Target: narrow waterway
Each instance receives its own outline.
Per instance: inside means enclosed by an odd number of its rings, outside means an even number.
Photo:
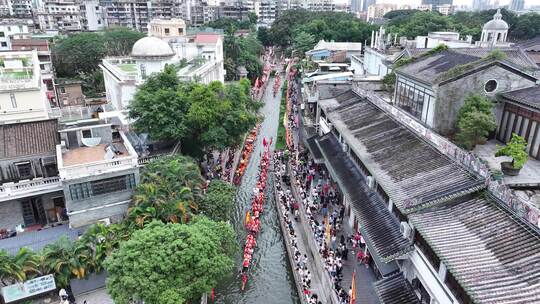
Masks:
[[[257,248],[254,253],[248,281],[245,290],[241,291],[241,283],[239,274],[242,252],[240,251],[237,256],[235,273],[216,289],[216,303],[237,304],[251,304],[256,303],[267,304],[285,304],[298,303],[298,295],[296,291],[291,270],[283,240],[275,207],[271,179],[269,179],[267,198],[264,205],[264,210],[261,221],[261,231],[257,240]],[[271,78],[263,99],[264,105],[260,112],[264,117],[257,140],[257,144],[237,194],[235,215],[232,223],[237,233],[240,246],[242,250],[246,234],[243,223],[245,213],[251,206],[251,197],[257,177],[258,165],[263,148],[262,143],[263,138],[274,138],[272,146],[275,146],[275,140],[277,132],[279,115],[279,104],[281,96],[281,89],[275,98],[273,95],[273,87],[274,78]]]

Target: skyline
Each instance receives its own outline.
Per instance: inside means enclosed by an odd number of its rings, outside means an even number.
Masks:
[[[398,5],[402,4],[417,5],[421,3],[421,0],[377,0],[377,3],[387,3],[398,4]],[[462,6],[464,5],[468,6],[472,6],[472,4],[473,0],[453,0],[454,5],[458,6]],[[525,0],[525,5],[526,7],[531,6],[535,4],[540,5],[540,1],[536,0]],[[511,0],[499,0],[499,3],[501,6],[510,4]],[[492,3],[495,0],[491,0]]]

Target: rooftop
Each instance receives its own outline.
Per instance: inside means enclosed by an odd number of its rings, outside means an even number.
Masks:
[[[409,216],[416,230],[420,233],[444,264],[448,270],[464,289],[474,303],[538,303],[540,299],[540,283],[538,269],[540,265],[540,239],[539,234],[521,222],[518,218],[501,208],[499,204],[484,194],[480,194],[475,197],[461,200],[414,214]]]
[[[442,51],[432,55],[420,56],[426,52],[419,52],[412,50],[407,50],[416,58],[413,62],[398,68],[397,72],[405,74],[425,83],[432,84],[438,84],[447,78],[447,72],[453,68],[469,64],[488,65],[497,62],[507,65],[522,72],[532,71],[536,71],[538,68],[535,62],[522,50],[518,48],[507,48],[497,49],[506,55],[506,58],[500,60],[490,59],[486,59],[486,61],[480,61],[488,56],[494,50],[486,48],[457,48]]]
[[[375,283],[375,289],[378,296],[382,304],[421,304],[417,297],[411,285],[405,278],[402,273],[398,273],[383,279]]]
[[[505,99],[528,106],[535,108],[540,110],[540,85],[535,86],[516,90],[507,92],[502,94]]]
[[[195,43],[206,44],[214,44],[218,42],[218,41],[221,37],[220,35],[212,33],[198,33],[195,37],[194,41]]]
[[[468,193],[472,193],[484,187],[482,179],[464,169],[430,145],[413,132],[394,120],[387,114],[368,101],[358,96],[351,90],[334,98],[320,101],[319,104],[333,125],[343,137],[394,203],[404,214]]]
[[[106,156],[107,154],[106,148],[109,145],[105,144],[100,144],[93,147],[80,147],[68,150],[62,153],[63,165],[66,166],[79,165],[89,163],[97,162],[107,160]],[[124,144],[120,142],[117,142],[112,144],[122,154],[115,155],[114,159],[130,156]]]
[[[398,266],[388,263],[395,259],[413,250],[412,244],[406,239],[405,239],[400,231],[400,223],[390,212],[387,207],[373,190],[369,189],[364,178],[359,170],[347,154],[342,151],[342,146],[333,133],[329,133],[316,140],[317,144],[333,177],[338,183],[346,196],[351,203],[353,208],[353,212],[358,219],[361,227],[362,233],[365,237],[371,252],[379,270],[383,276],[396,270]]]
[[[6,124],[0,124],[0,159],[12,158],[30,155],[49,154],[55,154],[55,146],[59,144],[58,127],[56,119],[48,120],[22,123]]]
[[[333,42],[335,41],[328,42],[324,40],[320,40],[315,46],[312,50],[320,50],[325,49],[333,51],[361,51],[362,49],[362,43],[358,42]]]

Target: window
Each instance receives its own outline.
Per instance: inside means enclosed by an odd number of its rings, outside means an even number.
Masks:
[[[65,93],[66,91],[65,92],[65,87],[59,87],[61,93]]]
[[[86,130],[82,130],[82,137],[85,138],[90,138],[92,137],[92,133],[90,129]]]
[[[69,186],[70,194],[72,200],[76,200],[85,199],[93,196],[105,194],[120,191],[131,189],[134,189],[136,185],[134,173],[129,175],[119,176],[100,180],[71,185]]]
[[[490,80],[488,81],[487,81],[484,87],[485,91],[488,93],[490,93],[496,90],[498,85],[499,84],[495,81],[497,80]]]
[[[182,28],[178,28],[178,34],[182,35],[183,33],[183,29]]]
[[[0,37],[5,37],[5,33],[4,32],[0,32]]]
[[[140,67],[141,75],[142,79],[146,79],[146,69],[145,64],[141,64]]]
[[[169,34],[170,32],[169,28],[165,28],[164,30],[165,34]]]
[[[0,43],[2,47],[7,47],[7,42],[2,42]]]
[[[25,162],[21,163],[17,163],[16,165],[19,175],[19,176],[21,179],[25,179],[33,177],[32,171],[32,167],[30,163],[31,162]]]
[[[17,108],[17,104],[15,95],[14,93],[10,93],[10,97],[12,106],[12,108]]]

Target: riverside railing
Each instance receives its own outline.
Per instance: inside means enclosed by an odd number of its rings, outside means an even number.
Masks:
[[[370,91],[360,88],[358,83],[353,82],[353,91],[359,95],[366,98],[373,104],[398,121],[412,130],[430,143],[443,154],[446,155],[467,169],[477,174],[485,179],[487,189],[492,195],[503,203],[516,214],[538,228],[540,228],[540,210],[533,204],[523,200],[514,194],[511,190],[504,182],[492,178],[492,173],[482,160],[478,156],[471,152],[463,150],[447,139],[434,132],[427,128],[400,109],[391,105],[379,96]]]

